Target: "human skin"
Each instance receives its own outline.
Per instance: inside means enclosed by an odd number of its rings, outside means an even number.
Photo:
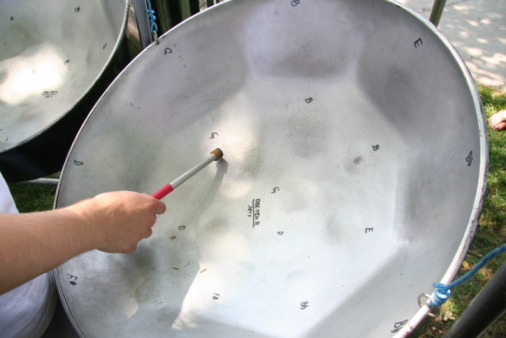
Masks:
[[[138,242],[152,234],[152,226],[156,223],[156,214],[162,214],[167,210],[164,203],[148,195],[126,191],[119,191],[100,194],[93,198],[85,200],[64,208],[41,212],[17,214],[0,214],[0,294],[8,291],[30,280],[39,275],[57,267],[71,258],[81,253],[96,249],[111,253],[130,253],[136,250]]]
[[[506,110],[502,110],[489,118],[489,123],[490,127],[498,131],[502,131],[506,129]]]

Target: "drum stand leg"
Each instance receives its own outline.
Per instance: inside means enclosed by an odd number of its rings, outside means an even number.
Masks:
[[[446,0],[435,0],[434,3],[429,20],[437,27],[441,18],[443,10],[445,6]]]
[[[478,294],[458,319],[447,332],[443,338],[448,338],[457,337],[461,338],[472,337],[478,337],[490,325],[498,318],[506,312],[506,263],[503,263],[502,265],[492,278]]]
[[[139,32],[141,43],[142,49],[146,48],[152,42],[151,37],[150,26],[148,16],[146,12],[147,8],[145,0],[132,0],[132,4],[135,15],[136,22]]]
[[[39,178],[37,179],[27,181],[19,182],[17,183],[22,184],[35,185],[50,186],[57,186],[59,183],[59,179],[57,178]]]

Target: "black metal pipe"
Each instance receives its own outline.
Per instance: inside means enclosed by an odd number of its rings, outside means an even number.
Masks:
[[[481,334],[496,320],[506,312],[506,263],[503,263],[501,267],[474,299],[458,319],[450,328],[444,336],[444,338],[452,338],[456,337],[460,338],[473,337],[477,337]]]
[[[438,26],[445,6],[446,0],[435,0],[432,9],[431,14],[429,20],[430,21],[436,26]]]

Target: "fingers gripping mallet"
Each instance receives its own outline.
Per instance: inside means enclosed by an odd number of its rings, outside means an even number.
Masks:
[[[213,161],[217,161],[223,157],[223,153],[221,149],[217,148],[215,150],[211,151],[210,155],[203,160],[198,164],[177,178],[154,193],[152,196],[158,199],[161,199],[171,192],[180,185],[197,173],[204,168]]]

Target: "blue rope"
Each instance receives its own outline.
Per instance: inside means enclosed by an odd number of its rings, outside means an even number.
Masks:
[[[158,32],[158,28],[156,22],[155,23],[156,19],[155,12],[152,8],[150,0],[146,0],[147,5],[147,9],[146,12],[148,15],[150,23],[150,30],[153,34],[153,32],[157,33]]]
[[[506,243],[501,246],[495,249],[482,258],[482,260],[472,269],[464,275],[455,281],[447,285],[440,283],[435,283],[433,286],[435,287],[434,298],[429,304],[431,306],[439,306],[443,304],[449,297],[452,289],[466,281],[472,277],[493,258],[506,251]]]

